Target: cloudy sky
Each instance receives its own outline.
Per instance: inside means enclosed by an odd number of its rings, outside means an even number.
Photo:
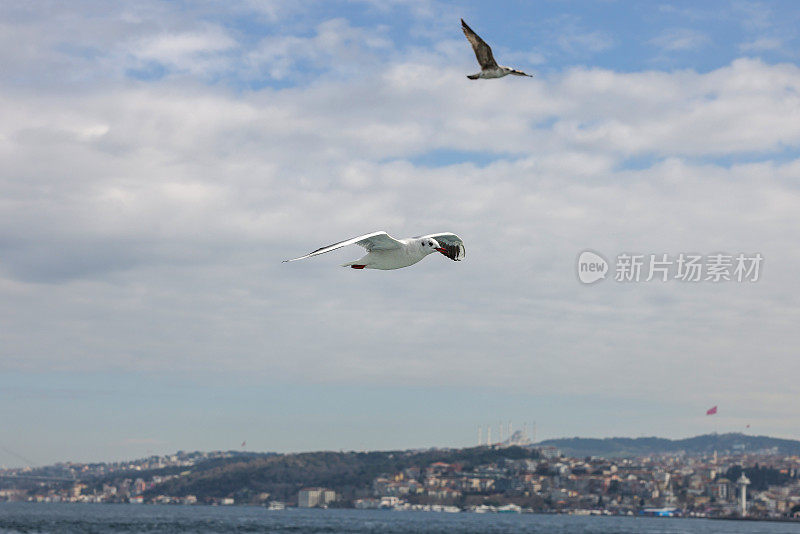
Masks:
[[[742,431],[800,439],[798,381],[800,234],[800,14],[794,1],[533,2],[345,1],[140,2],[123,4],[89,1],[0,3],[0,465],[128,458],[171,451],[245,448],[259,451],[340,450],[473,445],[480,425],[537,422],[538,438],[565,436],[688,436],[711,431]],[[585,248],[601,252],[613,265],[618,254],[758,254],[764,257],[758,282],[616,282],[613,276],[587,287],[576,277],[576,258]],[[377,229],[401,237],[439,231],[456,231],[466,242],[467,258],[458,264],[438,255],[400,271],[355,271],[337,266],[362,254],[355,246],[294,264],[280,263],[326,244]],[[536,76],[472,82],[464,76],[478,71],[475,58],[458,25],[461,16],[491,45],[498,60]],[[716,403],[719,415],[703,415]]]

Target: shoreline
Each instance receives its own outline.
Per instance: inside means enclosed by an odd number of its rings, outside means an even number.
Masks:
[[[463,509],[457,512],[450,510],[415,508],[410,509],[394,508],[375,508],[361,509],[354,507],[332,507],[324,508],[320,507],[302,508],[295,506],[287,506],[282,509],[269,509],[266,505],[256,504],[237,504],[199,503],[193,504],[148,502],[144,503],[114,502],[83,502],[71,501],[49,502],[25,501],[0,501],[0,506],[7,505],[46,505],[131,506],[135,508],[148,507],[183,508],[262,508],[266,511],[271,513],[302,510],[307,511],[324,511],[335,510],[365,512],[416,512],[433,513],[442,515],[457,514],[482,515],[486,516],[531,515],[593,517],[668,519],[681,519],[727,521],[773,522],[780,523],[800,523],[800,518],[782,517],[699,516],[689,515],[658,516],[639,514],[627,514],[605,513],[595,510],[575,510],[566,512],[556,511],[550,511],[536,512],[532,511],[510,512],[499,512],[495,511],[479,512]]]

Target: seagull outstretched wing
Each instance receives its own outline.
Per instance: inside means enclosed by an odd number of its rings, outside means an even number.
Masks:
[[[426,238],[431,238],[436,240],[444,250],[442,254],[455,261],[461,261],[465,256],[465,247],[462,239],[455,234],[446,232],[420,236],[416,236],[415,239]]]
[[[384,230],[375,232],[356,237],[320,248],[306,255],[296,258],[283,261],[287,262],[295,261],[322,254],[353,244],[358,245],[364,248],[368,251],[377,250],[388,250],[402,247],[401,242],[388,235]]]
[[[479,64],[482,70],[493,69],[498,68],[498,65],[493,57],[492,51],[489,45],[484,41],[461,19],[462,29],[466,37],[471,44]]]

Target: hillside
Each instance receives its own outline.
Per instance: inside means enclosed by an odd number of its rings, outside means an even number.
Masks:
[[[655,437],[625,438],[618,437],[598,439],[577,437],[553,439],[542,441],[536,446],[554,446],[567,455],[580,457],[584,456],[629,457],[657,454],[674,454],[683,453],[691,455],[712,454],[715,450],[719,454],[751,452],[775,448],[779,454],[800,455],[800,441],[760,436],[754,436],[737,433],[726,434],[709,434],[675,440]]]
[[[415,451],[345,452],[319,452],[277,455],[224,463],[209,469],[204,466],[184,476],[170,480],[152,489],[148,495],[166,494],[178,496],[195,495],[201,499],[233,496],[239,502],[247,502],[260,493],[269,493],[273,499],[289,501],[295,500],[299,489],[308,486],[319,486],[335,488],[346,501],[362,494],[371,494],[370,488],[373,480],[381,474],[398,472],[410,467],[425,467],[434,462],[458,463],[465,469],[506,459],[539,458],[538,451],[517,447],[499,449],[477,448]]]

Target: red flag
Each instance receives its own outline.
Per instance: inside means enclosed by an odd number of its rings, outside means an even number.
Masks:
[[[717,413],[717,407],[716,405],[711,408],[707,410],[706,415],[713,415]]]

